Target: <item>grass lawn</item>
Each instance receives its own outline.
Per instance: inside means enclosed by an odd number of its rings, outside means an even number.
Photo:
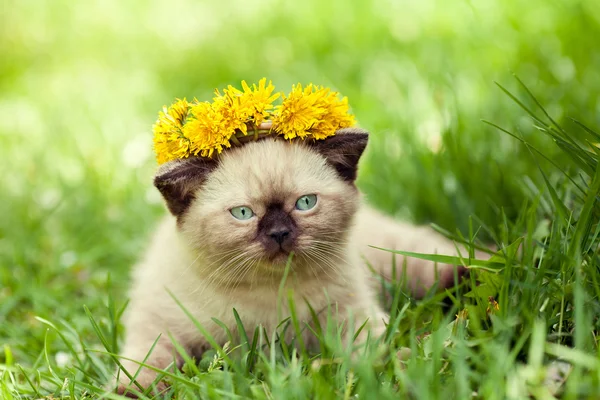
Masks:
[[[183,0],[49,2],[6,0],[0,14],[0,368],[0,400],[39,398],[66,399],[119,397],[103,390],[113,371],[122,332],[119,317],[127,302],[128,273],[165,208],[150,181],[155,169],[150,130],[159,109],[177,97],[209,99],[214,88],[269,77],[279,89],[310,82],[332,87],[347,96],[361,126],[373,132],[358,181],[369,202],[390,214],[419,223],[433,223],[446,234],[471,247],[495,244],[500,250],[489,265],[475,263],[469,280],[454,290],[416,301],[392,286],[391,322],[383,347],[369,346],[362,357],[352,360],[332,335],[323,335],[321,357],[270,340],[262,352],[253,338],[221,348],[169,378],[178,399],[215,398],[505,399],[600,398],[600,356],[598,342],[600,303],[599,216],[600,160],[600,8],[595,0],[346,1],[231,0],[218,2]],[[395,355],[403,347],[412,348],[411,356],[401,362]]]

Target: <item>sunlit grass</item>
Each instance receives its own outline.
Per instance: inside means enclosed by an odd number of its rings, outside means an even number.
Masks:
[[[295,353],[292,345],[274,341],[269,332],[206,355],[196,368],[192,362],[170,379],[180,398],[249,396],[259,398],[453,398],[596,397],[600,376],[597,338],[600,288],[598,269],[598,170],[600,61],[592,50],[600,33],[600,10],[595,1],[511,1],[319,2],[250,1],[220,2],[101,1],[72,3],[60,0],[49,3],[14,1],[0,13],[0,253],[0,399],[14,399],[49,396],[68,398],[107,396],[105,385],[113,375],[121,330],[119,318],[126,301],[127,271],[143,249],[157,217],[164,212],[158,192],[150,185],[154,167],[150,130],[158,110],[176,97],[210,99],[213,88],[266,76],[280,87],[309,82],[330,86],[348,97],[360,124],[373,132],[358,181],[369,202],[392,214],[418,222],[432,222],[459,242],[482,247],[494,242],[501,250],[490,265],[481,262],[461,288],[416,302],[392,286],[391,321],[383,355],[374,344],[357,363],[337,347],[334,331],[322,337],[323,355],[320,368],[315,368],[315,354]],[[403,346],[413,349],[404,362],[392,356]],[[497,82],[523,104],[524,109],[493,83]],[[488,314],[491,295],[500,309]],[[468,321],[454,321],[468,309]],[[511,75],[515,72],[535,97]]]

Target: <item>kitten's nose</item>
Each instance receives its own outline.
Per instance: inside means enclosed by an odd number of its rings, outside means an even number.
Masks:
[[[290,234],[290,230],[277,230],[269,233],[269,236],[276,242],[280,245],[281,245]]]

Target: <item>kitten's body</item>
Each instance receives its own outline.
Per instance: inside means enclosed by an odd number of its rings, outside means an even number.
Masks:
[[[258,324],[270,332],[289,314],[286,301],[279,301],[279,287],[289,252],[295,251],[286,287],[293,290],[298,321],[309,323],[312,319],[305,299],[316,312],[332,307],[342,321],[351,314],[357,326],[368,319],[372,336],[384,331],[386,317],[377,300],[377,285],[366,262],[388,279],[393,275],[392,264],[400,267],[395,276],[402,276],[403,259],[399,257],[394,264],[392,255],[369,246],[420,252],[455,253],[454,245],[431,230],[398,223],[362,205],[354,183],[356,164],[366,144],[366,135],[363,131],[348,130],[313,146],[266,140],[227,151],[218,163],[201,160],[179,162],[160,170],[156,182],[174,216],[163,220],[144,259],[135,269],[129,309],[125,319],[127,334],[123,356],[140,361],[144,359],[158,336],[162,335],[146,362],[158,368],[165,367],[177,358],[169,336],[181,344],[189,354],[199,356],[207,347],[208,343],[174,299],[172,294],[213,337],[221,345],[227,340],[224,330],[214,322],[213,318],[220,320],[234,333],[237,329],[232,309],[236,308],[250,336]],[[436,279],[435,265],[412,259],[407,261],[406,275],[414,294],[421,295]],[[235,220],[228,210],[241,204],[250,207],[256,215],[246,221]],[[302,211],[295,207],[295,200],[306,194],[317,194],[318,201],[314,208]],[[449,285],[453,279],[453,268],[445,265],[438,267],[443,285]],[[157,374],[144,368],[136,379],[143,386],[149,386]],[[272,230],[287,226],[286,241],[279,240],[274,251]],[[138,369],[138,363],[123,361],[124,366],[133,374]],[[121,374],[121,393],[130,385],[125,375]],[[305,342],[310,345],[314,336],[307,328]]]

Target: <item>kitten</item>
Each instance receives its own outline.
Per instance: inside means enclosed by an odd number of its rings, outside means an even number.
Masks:
[[[324,140],[291,143],[287,141],[268,138],[224,151],[217,161],[200,157],[173,161],[161,166],[154,180],[173,216],[163,221],[145,257],[134,271],[129,307],[125,317],[126,339],[122,356],[142,362],[156,340],[160,336],[146,363],[161,369],[176,361],[180,365],[182,361],[173,346],[169,334],[191,354],[198,357],[209,345],[168,291],[172,293],[220,345],[227,341],[224,330],[212,321],[213,317],[225,323],[233,333],[237,330],[232,310],[236,308],[250,336],[259,323],[270,333],[282,319],[278,312],[278,290],[289,255],[293,253],[287,286],[293,289],[298,321],[309,323],[312,319],[304,299],[309,299],[314,310],[323,310],[332,305],[341,321],[352,317],[359,327],[366,319],[371,335],[377,336],[385,330],[386,315],[377,301],[377,283],[365,260],[388,280],[393,274],[393,254],[369,246],[429,253],[455,254],[454,244],[427,228],[398,223],[361,204],[360,195],[354,183],[359,159],[367,144],[368,133],[359,129],[344,129]],[[434,264],[414,259],[406,259],[406,276],[415,295],[420,296],[437,280]],[[453,284],[454,267],[443,265],[438,267],[442,287]],[[143,387],[148,387],[157,376],[152,370],[142,368],[136,379]],[[118,391],[123,394],[132,383],[121,371]],[[124,359],[122,364],[133,376],[140,365]],[[403,257],[397,256],[398,277],[402,276]],[[315,345],[310,330],[304,343]],[[282,302],[283,318],[288,310],[286,302]]]

